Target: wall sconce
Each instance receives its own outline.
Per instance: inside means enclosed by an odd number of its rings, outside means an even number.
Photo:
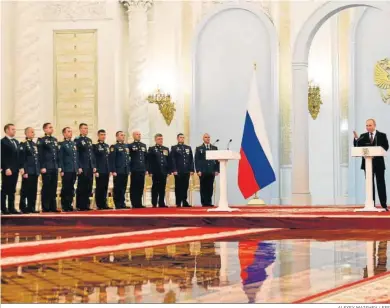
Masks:
[[[320,111],[320,107],[323,103],[321,97],[321,91],[319,86],[318,85],[314,85],[312,81],[310,81],[308,87],[308,109],[310,114],[314,121],[316,119]]]
[[[163,116],[165,121],[168,126],[170,125],[173,119],[175,111],[176,111],[174,102],[171,101],[171,97],[169,93],[166,94],[161,92],[161,91],[158,87],[154,94],[149,94],[147,98],[148,103],[153,103],[158,105],[160,111]]]

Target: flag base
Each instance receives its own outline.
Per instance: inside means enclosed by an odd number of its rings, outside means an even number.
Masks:
[[[256,198],[251,199],[248,203],[248,205],[264,205],[266,204],[262,199]]]

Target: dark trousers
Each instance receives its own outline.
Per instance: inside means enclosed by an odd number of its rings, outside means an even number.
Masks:
[[[93,170],[91,169],[83,169],[82,173],[78,175],[78,181],[76,193],[76,208],[82,210],[91,208],[90,207],[90,198],[92,194],[93,178]]]
[[[61,200],[61,205],[63,210],[69,210],[73,209],[72,205],[74,196],[74,186],[76,179],[77,176],[75,172],[65,172],[63,177],[62,178]]]
[[[142,198],[144,189],[145,179],[145,172],[140,172],[136,171],[131,173],[130,193],[130,197],[131,203],[133,208],[138,208],[142,206]]]
[[[104,208],[108,207],[107,204],[107,195],[109,180],[109,174],[105,174],[99,173],[99,175],[96,179],[96,185],[95,196],[96,204],[98,208]]]
[[[46,173],[42,174],[42,188],[41,193],[42,211],[45,212],[55,211],[57,210],[56,201],[57,187],[58,177],[58,170],[56,169],[54,170],[47,170]]]
[[[165,194],[166,190],[167,174],[162,174],[154,173],[152,176],[152,182],[153,180],[152,189],[152,203],[153,207],[157,207],[157,203],[160,206],[165,206]]]
[[[215,175],[213,174],[207,173],[203,173],[200,177],[200,190],[201,202],[202,206],[211,206],[212,204],[213,187],[214,183]]]
[[[36,201],[37,191],[38,179],[38,175],[34,175],[28,174],[28,178],[22,177],[21,195],[20,198],[20,210],[25,213],[27,213],[32,212],[36,210]]]
[[[5,170],[2,170],[1,177],[2,175],[1,197],[1,208],[2,212],[7,212],[7,197],[8,199],[8,211],[10,211],[11,212],[15,210],[15,198],[16,188],[18,177],[18,170],[12,171],[12,175],[8,176],[5,175]]]
[[[376,182],[377,186],[379,199],[382,207],[387,209],[387,196],[386,192],[385,173],[385,169],[380,169],[378,170],[374,168],[373,171],[373,199],[375,203],[375,183],[374,178],[376,178]]]
[[[187,193],[188,191],[190,174],[188,173],[180,173],[176,175],[175,176],[175,193],[176,205],[179,206],[184,205],[188,205],[187,198]]]
[[[128,181],[128,174],[117,174],[117,176],[114,176],[113,181],[114,185],[113,190],[113,196],[115,207],[116,208],[118,209],[126,207],[125,202],[125,194]]]

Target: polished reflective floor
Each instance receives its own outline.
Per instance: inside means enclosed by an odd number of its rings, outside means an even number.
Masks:
[[[209,303],[220,302],[233,303],[266,302],[271,303],[292,302],[313,294],[365,278],[381,274],[389,270],[390,231],[342,231],[305,231],[283,230],[269,234],[214,241],[195,242],[89,256],[72,259],[65,259],[28,265],[7,267],[3,268],[1,281],[2,293],[1,297],[2,303],[165,303],[196,302]]]

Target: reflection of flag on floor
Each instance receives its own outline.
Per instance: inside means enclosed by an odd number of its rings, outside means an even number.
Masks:
[[[257,292],[259,291],[263,283],[267,277],[266,268],[272,264],[275,260],[275,244],[256,241],[244,241],[239,243],[239,257],[241,269],[241,277],[243,285],[243,288],[248,297],[249,302],[251,303],[255,302]]]
[[[254,71],[250,87],[249,98],[240,152],[241,156],[238,169],[238,185],[242,194],[246,199],[253,195],[257,192],[275,181],[275,173],[272,166],[272,157],[262,112],[260,99],[258,94],[256,76],[256,71]]]

